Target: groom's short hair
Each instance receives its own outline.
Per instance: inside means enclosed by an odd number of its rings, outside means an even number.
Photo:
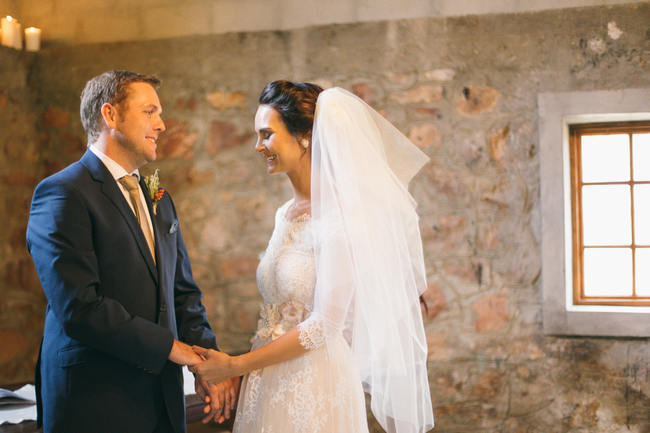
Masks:
[[[88,136],[88,145],[94,142],[99,136],[101,129],[101,107],[106,103],[116,105],[125,100],[128,95],[128,85],[135,82],[144,82],[149,84],[157,90],[161,84],[161,80],[153,75],[146,75],[123,70],[112,70],[103,73],[89,80],[86,84],[81,94],[81,99],[80,112],[82,124]]]

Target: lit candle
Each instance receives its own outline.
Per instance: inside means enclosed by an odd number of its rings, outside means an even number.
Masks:
[[[25,49],[28,51],[38,51],[40,48],[41,33],[41,29],[33,27],[25,28]]]
[[[15,19],[10,16],[1,19],[2,39],[2,45],[10,47],[14,47],[15,45],[14,38],[15,40],[15,31],[14,29]]]

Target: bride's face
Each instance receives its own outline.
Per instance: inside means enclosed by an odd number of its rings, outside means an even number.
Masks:
[[[255,149],[265,160],[267,164],[267,171],[269,174],[276,173],[283,173],[297,171],[300,165],[305,162],[300,160],[304,155],[304,149],[302,149],[297,140],[288,130],[280,115],[275,109],[268,105],[260,105],[255,116],[255,131],[257,135],[257,140]]]

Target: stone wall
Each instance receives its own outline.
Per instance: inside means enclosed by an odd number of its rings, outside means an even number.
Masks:
[[[257,96],[266,82],[279,78],[308,80],[349,88],[373,105],[431,156],[431,161],[413,181],[411,190],[418,201],[428,274],[430,314],[425,323],[429,342],[429,373],[439,432],[649,432],[650,348],[648,339],[553,337],[543,335],[541,326],[539,169],[536,94],[540,92],[650,87],[650,3],[519,14],[422,19],[328,26],[289,31],[227,34],[152,41],[51,48],[41,52],[27,71],[33,96],[28,111],[23,105],[21,117],[34,120],[38,136],[40,167],[36,172],[28,163],[16,167],[18,180],[56,170],[82,155],[84,138],[78,117],[78,95],[87,79],[107,69],[124,68],[160,75],[165,80],[160,92],[167,129],[159,144],[160,159],[144,171],[159,168],[162,183],[175,199],[183,231],[209,316],[223,349],[234,352],[246,350],[255,329],[259,302],[255,281],[255,268],[272,230],[275,209],[292,195],[285,177],[265,175],[265,164],[254,152],[253,118]],[[2,331],[10,335],[11,359],[0,358],[15,374],[4,379],[28,380],[44,305],[28,271],[23,282],[14,282],[8,298],[0,300]],[[25,211],[13,211],[4,226],[24,227]],[[0,134],[21,129],[2,113]],[[20,254],[21,241],[6,241]],[[7,303],[17,297],[23,310]],[[15,278],[16,272],[6,272],[5,282]],[[31,187],[31,180],[20,183],[24,191]],[[20,151],[15,157],[27,158],[29,153]]]
[[[91,43],[142,40],[247,31],[286,30],[316,25],[427,17],[436,17],[494,13],[506,13],[588,6],[631,3],[631,0],[528,0],[524,1],[502,0],[372,0],[140,0],[136,2],[129,0],[0,0],[0,16],[14,15],[26,26],[42,27],[45,43]]]
[[[40,144],[36,131],[33,107],[27,82],[35,58],[4,47],[0,47],[0,198],[0,211],[2,226],[0,233],[0,279],[2,286],[0,307],[0,384],[31,380],[41,338],[45,299],[25,246],[25,232],[32,192],[37,182],[44,174],[39,152]]]

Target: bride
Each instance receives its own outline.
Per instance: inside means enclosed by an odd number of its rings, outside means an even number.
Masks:
[[[273,81],[263,89],[255,118],[256,150],[266,161],[268,173],[286,173],[292,184],[295,196],[277,210],[274,230],[256,275],[263,302],[258,329],[250,353],[232,357],[220,352],[194,347],[206,360],[190,369],[212,384],[244,374],[233,432],[245,433],[368,432],[364,392],[371,394],[371,410],[386,432],[426,432],[434,426],[426,366],[427,348],[418,299],[426,284],[416,205],[407,188],[410,180],[428,160],[405,136],[359,98],[340,88],[323,89],[311,83]]]

